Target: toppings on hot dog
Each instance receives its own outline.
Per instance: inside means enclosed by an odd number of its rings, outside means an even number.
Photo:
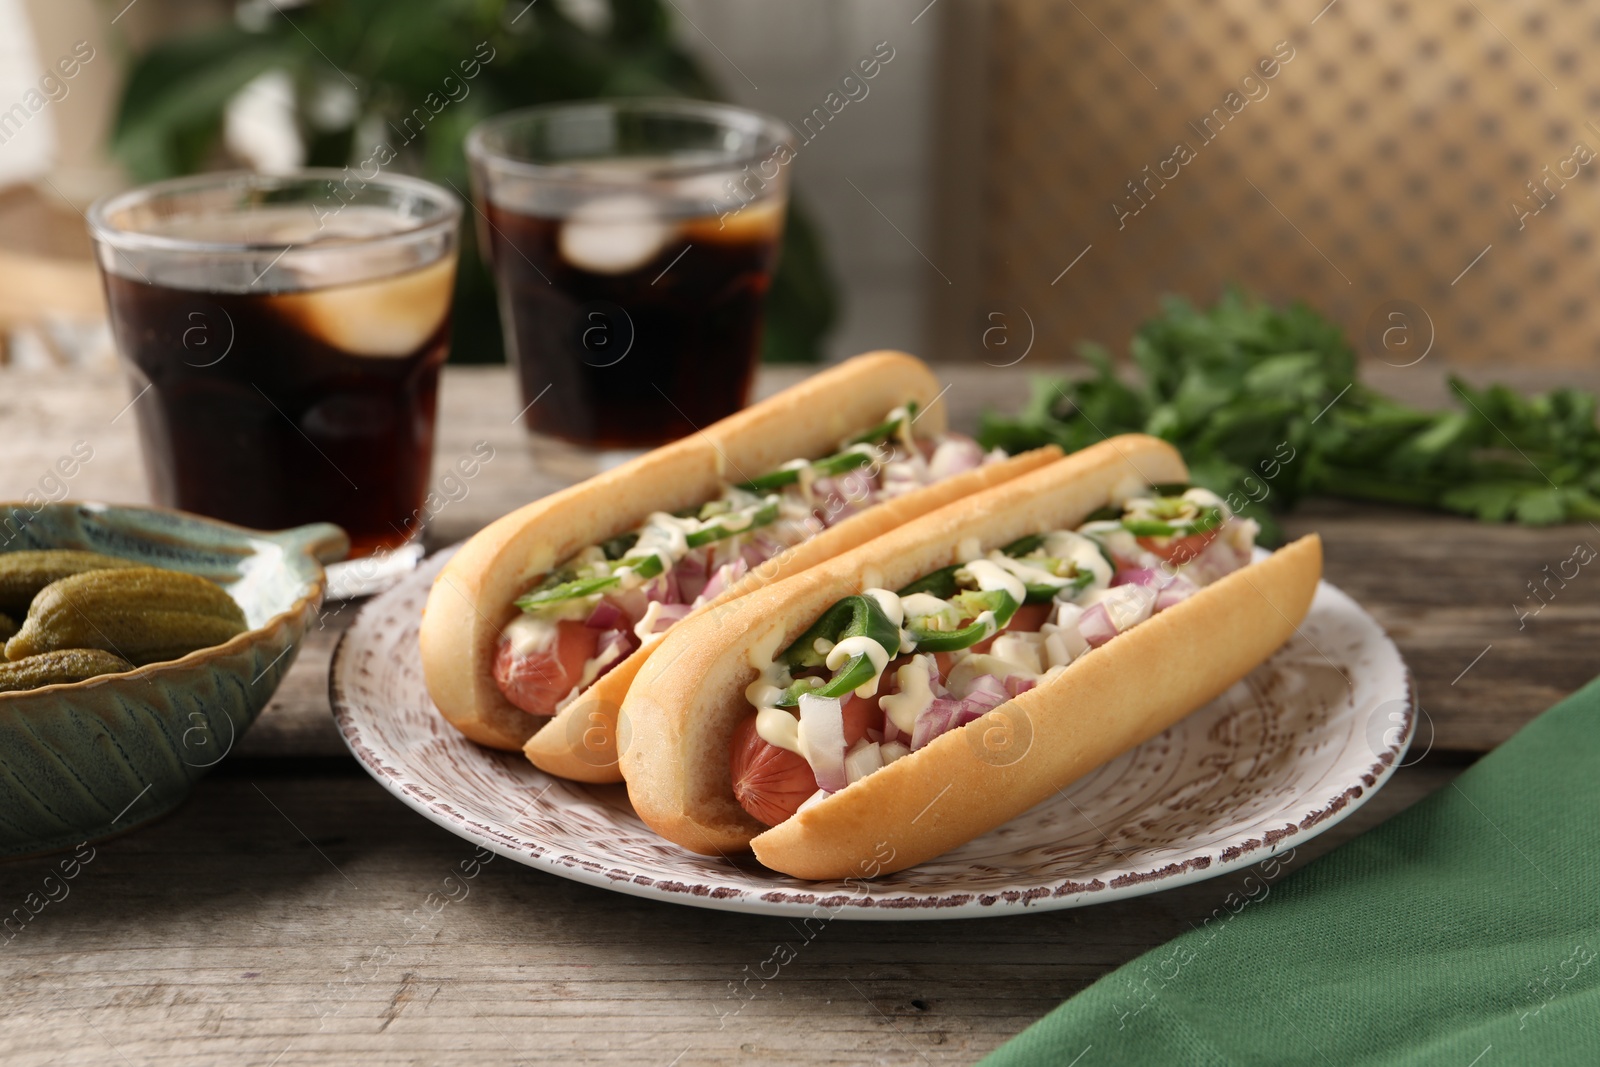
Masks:
[[[734,736],[731,768],[734,796],[751,816],[768,827],[783,822],[801,808],[925,747],[944,733],[969,724],[1019,694],[1052,680],[1076,660],[1250,561],[1257,525],[1233,515],[1221,500],[1206,490],[1164,486],[1139,492],[1097,513],[1075,530],[1046,530],[932,572],[894,592],[875,588],[840,600],[783,651],[745,692],[755,710]]]
[[[634,651],[657,640],[673,624],[727,590],[760,564],[864,509],[1006,456],[998,451],[986,455],[969,437],[947,433],[924,439],[912,437],[918,406],[913,400],[889,413],[881,423],[842,442],[837,452],[816,460],[793,460],[760,477],[727,486],[714,499],[677,513],[653,512],[639,528],[581,550],[514,602],[524,614],[505,628],[494,658],[494,680],[507,701],[538,717],[557,714]]]

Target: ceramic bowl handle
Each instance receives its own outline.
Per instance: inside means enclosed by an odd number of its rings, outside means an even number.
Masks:
[[[328,523],[314,523],[279,532],[275,537],[291,551],[303,552],[325,565],[341,561],[348,555],[350,544],[348,536],[341,527]]]

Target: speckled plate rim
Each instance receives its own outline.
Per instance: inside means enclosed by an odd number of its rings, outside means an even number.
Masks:
[[[1416,731],[1416,698],[1410,670],[1384,629],[1346,593],[1324,581],[1319,583],[1317,596],[1328,596],[1370,630],[1373,647],[1390,660],[1402,684],[1390,700],[1398,702],[1398,735],[1354,781],[1337,785],[1335,793],[1312,803],[1299,818],[1260,835],[1210,841],[1195,848],[1202,854],[1147,870],[1126,872],[1111,881],[1072,882],[994,893],[963,892],[948,888],[929,894],[876,898],[831,891],[810,892],[794,887],[762,891],[730,885],[708,886],[700,872],[686,872],[687,882],[662,883],[621,867],[610,870],[495,824],[482,822],[452,807],[447,789],[413,779],[405,768],[391,764],[366,741],[341,681],[349,638],[416,583],[428,582],[460,544],[436,552],[400,583],[364,604],[334,648],[329,674],[329,696],[336,727],[354,757],[380,785],[413,810],[453,834],[521,864],[594,887],[656,901],[749,914],[815,917],[818,908],[826,909],[829,920],[902,921],[1011,916],[1027,911],[1054,911],[1132,898],[1211,879],[1246,868],[1288,851],[1340,823],[1381,789],[1401,763]],[[484,759],[518,759],[517,754],[484,751]]]

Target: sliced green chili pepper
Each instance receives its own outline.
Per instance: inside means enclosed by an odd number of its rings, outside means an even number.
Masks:
[[[618,587],[622,580],[617,574],[550,583],[514,602],[525,611],[539,610],[567,600],[589,596]],[[774,499],[764,503],[749,514],[749,522],[730,529],[726,522],[742,513],[725,511],[723,520],[686,536],[688,548],[693,549],[776,522],[779,512],[778,502]],[[599,546],[608,560],[617,561],[625,559],[626,553],[636,545],[640,537],[640,531],[632,531],[603,542]],[[651,554],[628,564],[637,576],[646,579],[660,575],[667,567],[659,555]],[[681,518],[694,518],[700,509],[696,508],[674,514]]]
[[[897,595],[906,596],[918,593],[927,593],[947,600],[961,591],[954,575],[964,564],[954,564],[930,573],[898,590]],[[1044,543],[1044,535],[1037,534],[1024,537],[1005,546],[1001,551],[1009,557],[1019,558],[1039,549]]]
[[[1052,601],[1058,594],[1065,593],[1073,597],[1080,593],[1093,581],[1094,575],[1089,571],[1082,571],[1073,575],[1067,585],[1058,586],[1040,583],[1039,584],[1024,582],[1026,592],[1025,603],[1038,603]],[[1041,558],[1024,560],[1031,564],[1058,564],[1063,561],[1051,558]],[[1056,569],[1052,566],[1041,567],[1054,575]]]
[[[620,586],[623,578],[620,574],[607,575],[571,580],[538,590],[517,599],[514,603],[524,611],[536,611],[568,600],[590,596]],[[638,578],[647,579],[658,576],[666,569],[660,555],[652,554],[629,562],[628,567]]]
[[[1224,521],[1221,510],[1213,505],[1202,509],[1195,519],[1180,526],[1157,520],[1139,520],[1125,519],[1122,523],[1123,528],[1135,536],[1167,537],[1178,536],[1188,536],[1210,532],[1220,527]]]
[[[780,660],[791,667],[815,667],[825,664],[826,654],[817,652],[815,644],[818,639],[824,639],[836,645],[852,637],[865,636],[881,645],[891,658],[899,652],[900,634],[874,598],[858,595],[842,599],[829,609],[781,655]],[[792,707],[798,704],[800,696],[809,693],[824,697],[843,697],[873,678],[877,670],[868,655],[862,654],[853,657],[826,683],[814,678],[801,678],[785,690],[774,703],[779,707]]]
[[[841,474],[871,462],[873,454],[848,446],[844,451],[814,461],[808,466],[815,474],[826,477]],[[889,438],[904,423],[908,426],[918,408],[914,401],[906,404],[906,415],[902,418],[890,419],[847,441],[847,446],[874,444]],[[800,476],[800,468],[780,468],[738,486],[752,492],[762,492],[798,483]]]
[[[1015,558],[1023,557],[1039,549],[1044,545],[1045,537],[1041,534],[1036,534],[1023,537],[1005,546],[1001,550],[1005,555]]]
[[[964,565],[954,564],[931,573],[911,583],[897,591],[897,595],[904,597],[919,593],[927,593],[946,600],[960,591],[954,574]]]
[[[906,402],[904,416],[890,419],[848,440],[847,445],[875,443],[886,439],[895,433],[903,423],[908,426],[915,419],[919,406],[915,400]]]
[[[907,628],[917,643],[916,652],[951,652],[971,647],[1002,629],[1009,623],[1019,606],[1016,600],[1004,590],[959,593],[955,601],[965,616],[970,615],[974,621],[966,626],[955,630],[928,630],[920,628],[915,620],[908,620]],[[984,611],[993,611],[995,624],[993,630],[977,619]]]
[[[1122,507],[1115,505],[1106,505],[1090,513],[1083,521],[1085,523],[1107,521],[1121,521],[1124,511]]]
[[[631,531],[617,536],[601,543],[600,547],[608,560],[617,560],[622,558],[628,550],[636,544],[640,536],[639,531]]]
[[[868,464],[875,458],[870,452],[851,449],[811,462],[810,469],[818,476],[831,477]],[[765,492],[798,483],[800,475],[800,469],[789,468],[777,470],[742,484],[738,487],[753,492]]]
[[[744,513],[737,512],[725,513],[723,522],[708,526],[687,536],[686,540],[689,548],[693,549],[723,539],[747,532],[758,527],[770,524],[777,520],[779,512],[778,502],[774,499],[768,501],[752,512]],[[731,529],[726,525],[726,521],[742,514],[749,514],[750,522]]]

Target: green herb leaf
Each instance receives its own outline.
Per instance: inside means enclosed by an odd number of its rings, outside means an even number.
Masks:
[[[1355,356],[1338,327],[1302,303],[1276,309],[1234,289],[1209,309],[1199,310],[1177,297],[1164,300],[1161,314],[1143,325],[1129,346],[1137,380],[1118,373],[1103,349],[1087,344],[1080,350],[1091,369],[1085,377],[1036,379],[1029,403],[1015,417],[986,413],[979,433],[983,445],[1013,451],[1054,443],[1071,452],[1118,433],[1144,432],[1170,440],[1186,456],[1193,483],[1221,495],[1234,511],[1262,522],[1265,543],[1281,537],[1267,510],[1285,511],[1309,493],[1451,510],[1487,521],[1539,524],[1592,519],[1600,512],[1600,432],[1596,426],[1597,397],[1572,388],[1524,398],[1501,384],[1479,389],[1452,377],[1458,408],[1440,411],[1419,410],[1376,393],[1357,382]]]

